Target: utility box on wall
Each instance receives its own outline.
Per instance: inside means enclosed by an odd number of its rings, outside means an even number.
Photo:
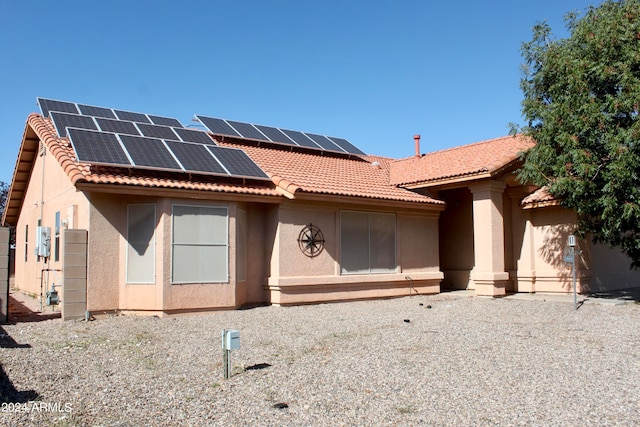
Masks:
[[[50,257],[51,237],[51,228],[49,227],[38,226],[36,233],[36,255],[40,257],[44,257],[46,258]]]

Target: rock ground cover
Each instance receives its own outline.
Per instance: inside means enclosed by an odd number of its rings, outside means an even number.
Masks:
[[[307,425],[640,425],[640,305],[586,304],[576,311],[570,303],[476,298],[453,298],[443,295],[293,307],[269,307],[166,318],[131,316],[112,316],[88,322],[51,320],[3,325],[0,337],[0,363],[2,367],[2,424],[12,426],[100,426]],[[220,333],[225,327],[240,330],[241,349],[231,353],[233,376],[224,381]]]

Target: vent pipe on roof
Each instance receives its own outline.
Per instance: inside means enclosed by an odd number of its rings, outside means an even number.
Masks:
[[[420,140],[421,136],[418,134],[417,134],[413,136],[415,143],[415,156],[417,157],[421,157],[420,148]]]

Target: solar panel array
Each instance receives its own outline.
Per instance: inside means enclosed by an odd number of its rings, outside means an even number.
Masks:
[[[266,173],[242,150],[217,146],[208,134],[203,131],[185,128],[178,120],[172,118],[125,111],[68,102],[38,98],[38,103],[44,116],[51,117],[59,137],[68,137],[75,151],[78,161],[95,164],[209,174],[260,179],[268,179]]]
[[[268,142],[302,147],[310,149],[348,154],[365,155],[365,153],[345,139],[266,126],[209,117],[200,115],[195,116],[213,135],[227,136],[244,139]]]

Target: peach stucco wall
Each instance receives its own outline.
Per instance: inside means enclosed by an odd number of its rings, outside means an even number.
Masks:
[[[53,248],[55,229],[55,213],[59,210],[61,222],[65,222],[68,228],[87,228],[89,223],[89,203],[83,193],[76,191],[66,175],[49,151],[45,149],[43,155],[36,155],[31,173],[30,181],[25,193],[22,207],[16,227],[16,257],[15,286],[20,289],[39,297],[41,293],[41,278],[43,269],[51,269],[60,270],[62,266],[62,253],[60,261],[56,262],[53,256]],[[39,220],[42,226],[51,227],[52,255],[45,264],[43,257],[39,261],[35,255],[36,241],[36,233]],[[61,282],[62,272],[44,272],[44,288],[48,288],[54,281],[58,286]],[[28,225],[28,236],[24,235]]]
[[[270,302],[274,304],[294,304],[353,299],[374,298],[407,295],[412,292],[425,293],[437,293],[443,276],[439,269],[438,252],[438,211],[411,211],[382,209],[378,206],[348,206],[330,203],[283,203],[277,213],[277,225],[268,281],[270,292]],[[342,275],[340,267],[340,212],[344,209],[371,212],[396,213],[396,255],[397,267],[395,273]],[[322,231],[325,242],[323,251],[317,257],[308,257],[299,249],[298,238],[301,230],[307,224],[313,224]]]
[[[170,312],[220,308],[234,308],[244,304],[264,302],[264,280],[266,259],[264,255],[265,243],[265,224],[264,205],[255,203],[241,204],[243,224],[237,223],[238,203],[232,201],[189,199],[91,193],[93,207],[91,213],[89,292],[89,311],[123,310],[133,312]],[[229,254],[229,280],[221,283],[199,283],[171,284],[172,240],[172,208],[173,204],[181,204],[223,207],[228,208]],[[156,212],[155,241],[155,284],[126,283],[127,243],[127,205],[136,203],[153,204]],[[242,281],[237,281],[237,250],[246,247],[246,263],[246,272]],[[252,240],[241,245],[237,242],[237,228],[245,226],[246,234]]]
[[[569,234],[574,233],[576,217],[573,211],[558,207],[548,207],[541,209],[528,209],[523,211],[520,219],[525,224],[519,224],[514,228],[523,232],[521,247],[518,252],[516,286],[517,292],[572,292],[572,275],[570,265],[563,260],[564,252]],[[583,257],[577,257],[578,263],[577,275],[579,292],[588,283],[589,274]],[[585,242],[579,242],[582,249],[588,246]]]
[[[589,291],[598,292],[632,288],[640,286],[640,271],[630,269],[631,260],[618,249],[610,247],[604,244],[592,244],[589,251],[585,254],[590,262],[591,269],[590,270],[591,279],[589,283]]]

